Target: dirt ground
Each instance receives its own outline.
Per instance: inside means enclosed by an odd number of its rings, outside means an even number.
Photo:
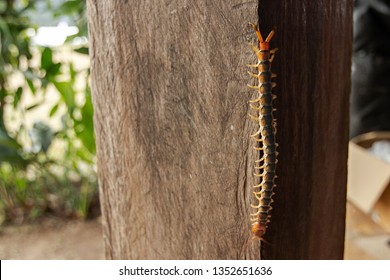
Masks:
[[[91,259],[93,260],[104,259],[104,253],[101,224],[99,219],[84,222],[80,221],[65,221],[54,219],[49,219],[40,224],[32,225],[14,226],[3,228],[0,233],[0,259],[25,259],[29,260],[36,259],[64,259],[68,260],[77,259]]]
[[[94,259],[92,260],[104,259],[104,251],[100,219],[85,222],[79,221],[66,221],[55,219],[47,219],[42,223],[34,225],[11,226],[0,229],[0,259],[65,259],[69,260],[76,259]],[[347,205],[347,218],[345,252],[345,259],[390,259],[390,234],[385,230],[376,224],[367,216],[350,204]]]

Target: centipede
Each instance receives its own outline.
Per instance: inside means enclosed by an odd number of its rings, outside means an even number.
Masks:
[[[271,80],[277,76],[271,72],[271,64],[274,59],[277,48],[270,50],[270,42],[275,34],[275,30],[271,31],[264,41],[259,28],[256,24],[251,24],[257,36],[258,41],[258,45],[249,44],[251,48],[257,56],[257,63],[246,65],[255,71],[248,71],[249,75],[257,79],[258,85],[248,85],[248,87],[257,91],[256,97],[249,101],[249,106],[256,114],[249,114],[249,118],[257,122],[258,130],[249,136],[254,139],[255,144],[254,148],[257,155],[254,166],[254,174],[256,181],[253,192],[254,198],[257,204],[251,204],[252,211],[250,220],[252,224],[251,230],[252,234],[252,239],[256,239],[263,241],[269,224],[271,220],[271,214],[272,207],[276,176],[277,156],[278,156],[276,139],[277,123],[274,113],[276,110],[273,102],[276,98],[276,95],[272,93],[272,90],[277,84]]]

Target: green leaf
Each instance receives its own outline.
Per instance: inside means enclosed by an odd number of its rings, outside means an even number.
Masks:
[[[35,95],[36,91],[36,88],[34,84],[34,80],[38,79],[38,78],[34,73],[32,68],[31,70],[30,66],[26,71],[23,71],[24,77],[33,95]]]
[[[42,53],[41,58],[41,67],[47,71],[48,71],[50,67],[51,67],[53,63],[52,58],[52,50],[50,48],[46,47],[45,47]]]
[[[2,100],[8,95],[7,91],[3,88],[0,88],[0,100]]]
[[[7,162],[13,165],[26,166],[27,162],[20,154],[21,146],[16,140],[10,137],[6,131],[0,128],[0,163],[5,162]]]
[[[82,1],[76,0],[69,0],[71,1],[67,1],[62,4],[59,9],[62,13],[67,14],[78,13],[80,9],[81,4],[82,6]]]
[[[7,5],[5,1],[1,1],[0,4],[0,12],[2,13],[6,11],[7,9]]]
[[[42,105],[42,102],[38,102],[36,103],[35,103],[29,106],[24,110],[28,111],[34,109],[39,106]]]
[[[55,76],[53,75],[58,75],[60,71],[59,71],[61,67],[62,64],[60,63],[53,63],[49,69],[48,70],[49,74]]]
[[[83,146],[92,154],[95,154],[96,152],[95,142],[93,130],[92,130],[85,128],[85,129],[81,131],[76,133],[78,138],[82,141]]]
[[[9,24],[5,21],[3,17],[0,17],[0,30],[2,34],[2,40],[1,44],[4,46],[3,47],[4,50],[5,45],[2,44],[6,43],[3,41],[11,41],[12,39],[12,37],[11,32],[9,28]],[[7,49],[8,47],[8,42],[7,44]]]
[[[81,109],[83,130],[82,128],[82,131],[76,132],[78,137],[80,138],[83,144],[88,150],[90,153],[95,154],[96,151],[94,134],[93,119],[93,108],[90,91],[87,90],[85,103]]]
[[[46,73],[45,78],[46,80],[53,83],[56,79],[57,77],[60,73],[60,69],[62,65],[61,63],[54,63],[50,65],[48,69],[46,69]]]
[[[75,69],[74,68],[73,63],[70,63],[69,66],[69,71],[71,79],[71,80],[74,84],[76,77],[77,73]]]
[[[0,128],[0,146],[11,149],[16,150],[21,149],[21,145],[14,139],[10,137],[6,131]]]
[[[35,95],[36,91],[36,89],[32,80],[28,79],[26,79],[28,85],[33,95]]]
[[[28,163],[28,161],[23,158],[19,153],[17,150],[8,148],[0,145],[0,163],[5,162],[7,162],[11,164],[11,165],[26,166]]]
[[[54,81],[54,83],[53,83],[58,91],[59,91],[63,99],[64,100],[70,114],[72,113],[75,107],[75,102],[74,97],[75,93],[73,89],[71,84],[66,82],[58,82]]]
[[[15,184],[19,190],[20,191],[25,191],[27,184],[26,179],[21,177],[17,177],[16,179],[15,177]]]
[[[83,124],[92,128],[93,128],[93,107],[92,103],[91,94],[87,92],[85,97],[86,99],[84,104],[82,108],[81,107],[82,120]]]
[[[16,108],[21,98],[21,96],[23,92],[23,91],[22,87],[19,87],[15,93],[14,98],[13,107]]]
[[[89,48],[87,47],[81,47],[76,49],[73,51],[80,53],[80,54],[84,54],[88,55],[89,53]]]
[[[57,111],[59,107],[59,104],[58,103],[54,105],[50,111],[49,116],[52,117]]]

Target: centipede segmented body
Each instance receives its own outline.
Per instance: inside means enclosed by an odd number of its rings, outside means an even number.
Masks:
[[[270,32],[266,39],[264,40],[257,25],[252,24],[258,39],[258,47],[251,45],[251,47],[256,54],[258,59],[258,63],[247,66],[257,69],[257,73],[247,72],[253,77],[257,78],[258,82],[257,86],[247,85],[249,87],[257,90],[258,94],[256,98],[250,101],[250,106],[256,113],[256,115],[249,115],[258,125],[258,130],[250,136],[254,139],[256,145],[254,148],[259,154],[258,158],[255,162],[255,171],[254,175],[258,180],[258,184],[254,186],[254,196],[257,201],[257,205],[250,204],[255,211],[251,216],[253,239],[258,239],[262,240],[270,221],[270,213],[272,206],[275,185],[277,158],[277,145],[275,136],[276,134],[276,120],[273,114],[276,110],[273,105],[273,100],[277,97],[272,93],[272,89],[277,85],[271,81],[276,75],[271,72],[271,64],[274,58],[277,49],[270,50],[269,43],[275,34],[274,30]]]

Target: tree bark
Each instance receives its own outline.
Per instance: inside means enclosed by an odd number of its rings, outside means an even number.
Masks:
[[[258,1],[180,1],[88,0],[95,130],[106,255],[110,259],[260,259],[259,242],[250,240],[250,220],[254,162],[257,156],[249,135],[257,129],[247,116],[249,109],[247,101],[257,94],[244,86],[250,82],[245,65],[255,61],[255,56],[245,42],[256,38],[247,23],[258,21]],[[262,247],[262,257],[280,259],[342,258],[343,251],[348,129],[348,105],[351,39],[351,1],[260,1],[261,27],[267,33],[276,25],[278,33],[271,45],[280,48],[272,67],[279,76],[276,80],[279,155],[277,188],[270,227],[265,239],[271,244]]]

